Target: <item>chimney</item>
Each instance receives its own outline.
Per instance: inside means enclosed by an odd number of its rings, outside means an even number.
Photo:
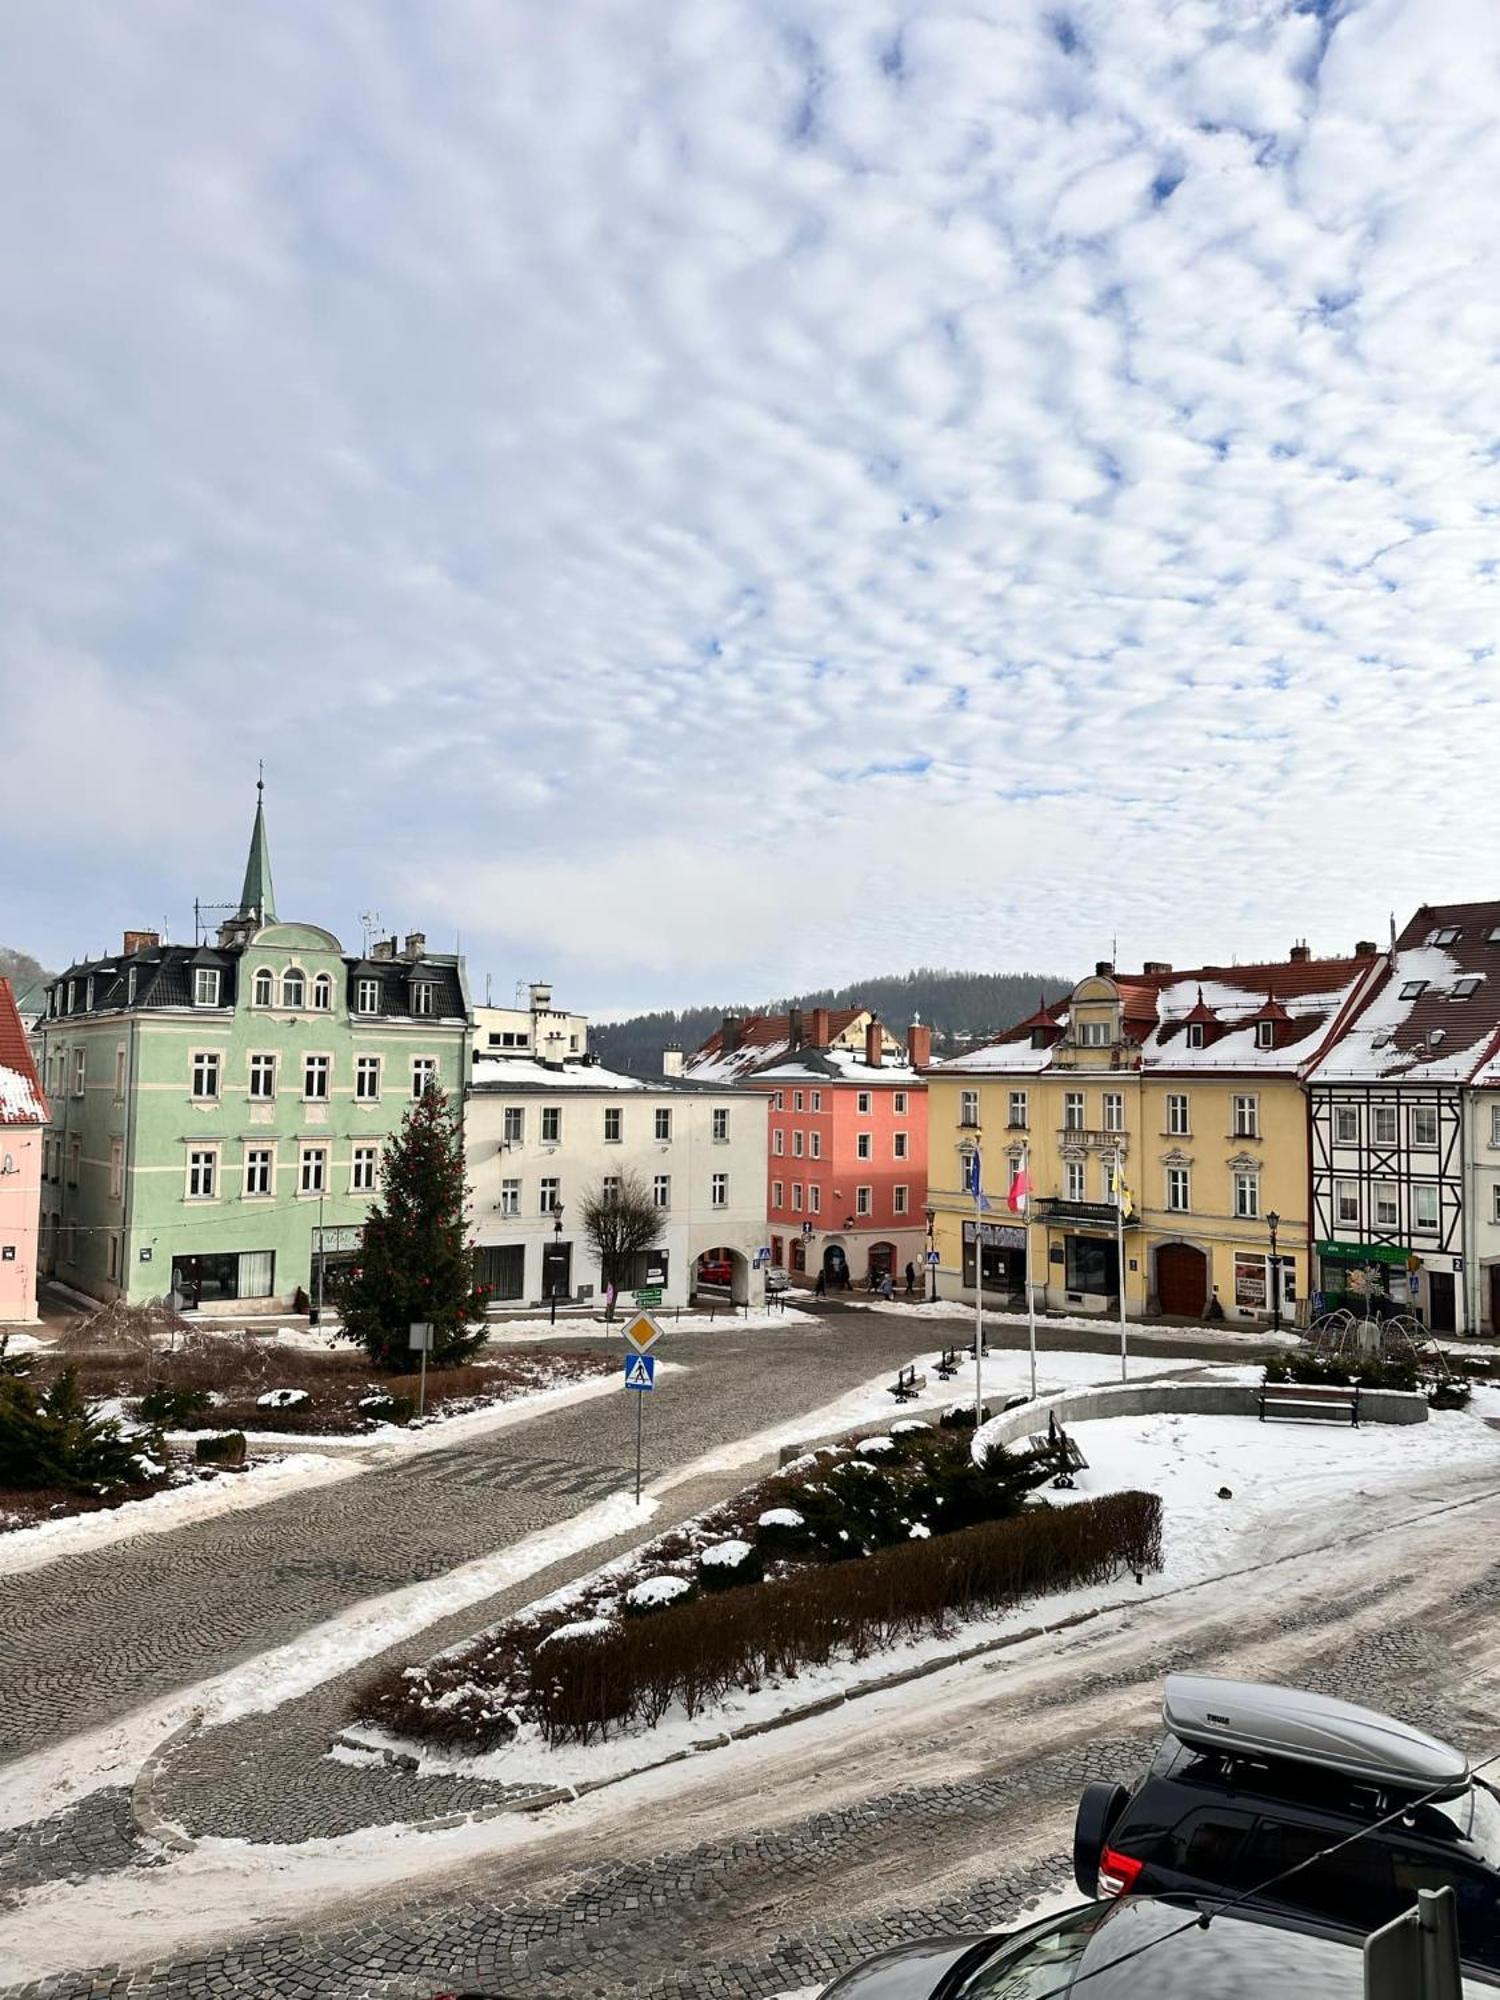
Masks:
[[[530,985],[529,991],[531,1012],[550,1011],[552,1003],[552,990],[550,982],[533,981]]]
[[[865,1058],[867,1065],[878,1068],[883,1065],[884,1031],[878,1017],[872,1017],[866,1028],[865,1047]]]
[[[1095,975],[1101,977],[1112,977],[1114,973],[1114,966],[1112,961],[1097,961],[1095,967]]]
[[[1303,964],[1310,962],[1311,955],[1309,946],[1305,940],[1299,940],[1292,945],[1289,954],[1289,963]]]
[[[831,1039],[831,1010],[826,1007],[814,1007],[811,1011],[811,1028],[810,1039],[813,1046],[820,1049],[827,1048]]]
[[[932,1032],[930,1026],[915,1022],[908,1027],[907,1038],[908,1061],[911,1067],[918,1070],[924,1069],[930,1064]]]
[[[422,958],[425,953],[426,941],[424,933],[410,933],[405,937],[404,956],[409,959],[416,960]]]
[[[370,958],[374,961],[392,961],[395,956],[396,938],[374,940],[370,948]]]
[[[722,1018],[720,1031],[721,1047],[721,1054],[728,1055],[737,1051],[740,1045],[743,1017],[737,1014],[725,1014]]]
[[[161,943],[160,933],[156,931],[138,930],[128,930],[123,933],[123,953],[128,956],[158,948]]]
[[[667,1078],[681,1078],[684,1071],[684,1055],[681,1046],[677,1044],[669,1044],[664,1047],[662,1054],[662,1075]]]
[[[1357,958],[1372,958],[1377,955],[1378,947],[1375,941],[1368,940],[1361,940],[1356,942],[1353,955]]]
[[[1142,966],[1143,973],[1149,975],[1170,975],[1173,969],[1171,963],[1162,961],[1145,960]]]
[[[793,1051],[800,1050],[805,1044],[804,1019],[802,1010],[796,1006],[788,1009],[788,1030],[790,1046]]]

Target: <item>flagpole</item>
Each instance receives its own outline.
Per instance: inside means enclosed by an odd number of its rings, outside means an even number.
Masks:
[[[1117,1223],[1117,1274],[1119,1289],[1120,1347],[1122,1382],[1128,1382],[1126,1300],[1126,1268],[1124,1248],[1124,1193],[1123,1170],[1120,1148],[1117,1144],[1115,1151],[1115,1199]]]
[[[1025,1274],[1028,1314],[1028,1337],[1030,1360],[1030,1395],[1033,1402],[1037,1399],[1037,1355],[1034,1287],[1032,1279],[1029,1161],[1029,1146],[1023,1143],[1021,1166],[1022,1223],[1025,1234]]]

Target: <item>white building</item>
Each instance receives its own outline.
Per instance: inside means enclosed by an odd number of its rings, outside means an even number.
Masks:
[[[527,1006],[500,1007],[487,1004],[474,1007],[473,1048],[482,1055],[532,1056],[547,1063],[581,1058],[588,1050],[588,1018],[553,1007],[550,983],[531,982]]]
[[[496,1305],[545,1304],[552,1295],[579,1302],[599,1296],[603,1287],[596,1255],[580,1225],[581,1201],[610,1178],[634,1173],[649,1187],[662,1215],[658,1247],[643,1254],[635,1283],[661,1285],[664,1305],[689,1303],[704,1259],[729,1265],[729,1288],[736,1302],[761,1302],[765,1280],[755,1255],[765,1244],[767,1129],[764,1097],[726,1086],[627,1076],[586,1060],[547,1064],[513,1056],[486,1056],[482,1044],[475,1051],[465,1109],[465,1139],[472,1236],[477,1248],[477,1275]]]

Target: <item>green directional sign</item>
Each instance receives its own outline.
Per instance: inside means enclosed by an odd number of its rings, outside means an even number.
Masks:
[[[637,1289],[632,1295],[637,1306],[643,1309],[658,1307],[662,1304],[663,1296],[662,1287]]]

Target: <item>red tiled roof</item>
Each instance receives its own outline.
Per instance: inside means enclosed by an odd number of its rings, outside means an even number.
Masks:
[[[769,1049],[788,1043],[791,1037],[791,1024],[788,1014],[775,1015],[749,1015],[743,1019],[733,1054],[738,1057],[741,1052],[758,1048]],[[858,1007],[828,1009],[830,1040],[835,1039],[868,1009]],[[722,1027],[708,1037],[691,1060],[697,1061],[718,1057],[724,1054]],[[802,1021],[804,1035],[810,1035],[813,1009],[803,1008]]]
[[[1469,1077],[1489,1059],[1500,1022],[1500,900],[1421,906],[1396,940],[1396,962],[1386,978],[1371,992],[1349,1026],[1345,1047],[1335,1047],[1319,1075],[1353,1074]],[[1473,981],[1471,992],[1459,988],[1464,979]],[[1407,987],[1420,989],[1403,999]]]
[[[45,1123],[49,1116],[47,1101],[33,1059],[10,980],[0,978],[0,1126],[27,1126]]]

